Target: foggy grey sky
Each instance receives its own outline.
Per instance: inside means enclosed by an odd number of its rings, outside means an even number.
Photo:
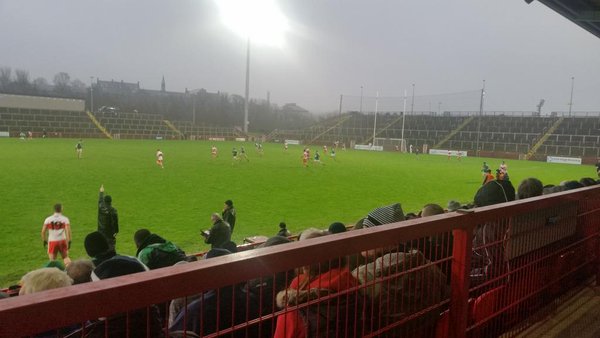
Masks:
[[[459,92],[480,89],[482,79],[486,79],[486,110],[533,110],[541,97],[547,100],[543,111],[568,111],[571,77],[575,77],[574,111],[600,110],[600,40],[538,2],[528,5],[522,0],[399,0],[395,1],[339,0],[280,0],[279,5],[291,23],[282,48],[253,45],[251,52],[251,97],[264,98],[270,90],[272,103],[294,102],[314,112],[337,111],[340,93],[359,96],[361,84],[366,95],[400,96],[415,83],[417,95]],[[155,0],[72,0],[0,0],[0,65],[29,70],[32,79],[41,76],[51,80],[56,72],[64,71],[88,84],[91,76],[140,83],[143,88],[159,89],[162,76],[166,78],[167,90],[176,91],[199,88],[243,95],[246,45],[244,40],[222,25],[215,2],[206,0],[159,1]]]

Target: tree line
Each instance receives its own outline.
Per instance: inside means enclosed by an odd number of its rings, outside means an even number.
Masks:
[[[244,110],[244,98],[238,95],[223,93],[210,93],[205,90],[183,93],[164,92],[149,90],[122,91],[118,92],[104,90],[98,86],[94,85],[93,90],[79,79],[72,80],[68,72],[60,72],[55,75],[51,82],[43,77],[32,78],[27,70],[19,69],[13,70],[8,67],[0,67],[0,92],[8,94],[69,98],[85,100],[87,109],[91,109],[91,99],[93,94],[94,111],[98,112],[100,107],[115,107],[124,112],[136,112],[148,114],[159,114],[168,119],[194,121],[198,124],[221,126],[243,126]],[[264,100],[250,99],[249,104],[249,131],[267,133],[275,129],[299,129],[304,128],[315,123],[316,118],[308,112],[290,111]]]

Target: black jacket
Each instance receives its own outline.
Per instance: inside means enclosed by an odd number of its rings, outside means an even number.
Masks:
[[[119,233],[119,228],[117,210],[109,204],[106,204],[104,200],[104,193],[100,191],[99,195],[98,208],[98,231],[107,237],[107,239],[113,239],[115,234]]]

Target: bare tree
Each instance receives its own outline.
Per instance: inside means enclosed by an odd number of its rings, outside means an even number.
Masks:
[[[12,80],[12,69],[9,67],[1,67],[0,70],[0,87],[3,89],[7,89],[10,84]]]
[[[20,90],[27,90],[30,86],[29,72],[25,70],[21,69],[17,69],[16,71],[15,69],[15,81],[17,85]]]
[[[33,85],[39,89],[44,89],[48,87],[49,85],[48,80],[43,77],[39,77],[33,80]]]
[[[80,80],[78,79],[76,79],[71,82],[71,86],[75,89],[79,91],[85,91],[86,89],[86,84]]]
[[[70,82],[70,77],[68,73],[64,72],[60,72],[55,75],[53,80],[55,87],[56,91],[60,92],[64,92],[68,91]]]

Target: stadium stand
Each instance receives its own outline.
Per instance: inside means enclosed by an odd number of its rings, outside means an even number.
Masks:
[[[4,108],[0,107],[0,130],[8,131],[11,137],[18,137],[21,132],[27,133],[28,131],[32,132],[34,137],[42,137],[45,130],[48,137],[83,138],[84,137],[101,138],[105,136],[102,133],[93,123],[83,111],[69,111],[16,108]]]
[[[600,144],[600,112],[597,117],[566,117],[557,128],[540,147],[537,154],[550,155],[568,156],[575,157],[600,157],[600,153],[598,145]]]
[[[109,112],[107,113],[98,113],[95,115],[100,124],[105,127],[110,134],[115,138],[130,139],[148,139],[153,138],[174,139],[178,139],[178,134],[174,131],[165,123],[160,115],[152,114],[131,113],[121,112]]]

